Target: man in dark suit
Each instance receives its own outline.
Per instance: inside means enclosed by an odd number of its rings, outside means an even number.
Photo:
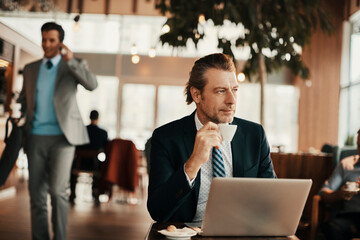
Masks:
[[[234,64],[230,58],[223,54],[211,54],[196,61],[191,71],[189,80],[185,89],[188,104],[195,102],[196,106],[196,111],[190,115],[165,125],[155,130],[152,136],[148,196],[147,208],[153,219],[160,222],[181,222],[202,221],[212,178],[216,176],[213,167],[219,165],[218,158],[210,154],[216,149],[220,150],[221,162],[224,177],[253,177],[276,178],[270,156],[270,149],[262,126],[258,124],[234,117],[236,106],[236,96],[239,85],[236,79]],[[237,129],[232,142],[223,141],[218,129],[218,123],[237,124]]]
[[[98,126],[99,116],[98,111],[94,110],[90,114],[90,119],[91,123],[87,127],[88,134],[90,139],[90,143],[83,145],[77,147],[76,149],[81,151],[92,150],[101,151],[99,150],[104,150],[106,145],[108,141],[108,136],[107,131],[103,129]],[[95,203],[97,206],[99,203],[99,193],[100,169],[100,162],[96,156],[89,158],[82,158],[78,160],[80,160],[79,165],[80,170],[94,171],[93,179],[92,184],[92,192]],[[71,172],[70,185],[71,189],[71,193],[69,199],[70,203],[74,205],[74,199],[76,198],[75,189],[76,189],[77,175]],[[78,164],[74,161],[72,168],[73,169],[76,167],[75,164]]]
[[[107,131],[103,129],[98,126],[99,119],[99,115],[98,111],[94,110],[92,110],[89,117],[91,122],[90,123],[87,127],[86,126],[90,141],[88,144],[78,146],[77,149],[83,149],[100,150],[104,150],[105,146],[108,141],[108,135]]]
[[[67,188],[70,176],[70,171],[75,149],[74,145],[81,145],[89,142],[89,138],[78,108],[76,97],[78,83],[88,90],[94,90],[97,86],[96,76],[90,73],[85,62],[74,58],[72,52],[63,44],[64,34],[62,27],[54,22],[48,22],[41,27],[42,39],[42,46],[44,53],[44,58],[26,65],[23,72],[23,87],[18,102],[22,104],[21,110],[26,118],[25,125],[25,134],[26,142],[24,147],[28,157],[29,175],[29,186],[31,210],[32,239],[50,239],[48,223],[47,200],[48,192],[51,196],[52,214],[52,221],[55,240],[66,239],[66,231],[68,204]]]

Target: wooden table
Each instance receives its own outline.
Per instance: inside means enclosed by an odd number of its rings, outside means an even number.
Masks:
[[[229,239],[234,240],[286,240],[299,240],[296,236],[282,237],[203,237],[198,235],[196,236],[191,237],[191,240],[225,240]],[[169,239],[165,237],[167,236],[161,235],[163,234],[158,233],[158,230],[166,229],[170,224],[174,225],[178,228],[181,228],[186,226],[182,223],[157,223],[155,222],[151,224],[147,234],[145,238],[145,240]]]

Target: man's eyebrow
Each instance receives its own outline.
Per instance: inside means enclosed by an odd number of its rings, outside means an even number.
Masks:
[[[214,88],[215,89],[226,89],[230,87],[220,86],[219,86]]]

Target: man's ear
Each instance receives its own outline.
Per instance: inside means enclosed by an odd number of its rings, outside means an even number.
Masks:
[[[195,103],[199,103],[201,99],[201,95],[200,90],[194,87],[191,87],[190,89],[191,95],[193,99],[193,100]]]

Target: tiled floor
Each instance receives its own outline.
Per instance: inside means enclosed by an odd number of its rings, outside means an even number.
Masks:
[[[94,206],[91,197],[91,186],[85,181],[81,181],[77,186],[77,197],[75,206],[69,208],[69,212],[67,236],[68,240],[96,239],[109,240],[116,239],[133,240],[144,239],[152,220],[149,215],[146,208],[146,195],[135,205],[124,204],[121,200],[123,197],[117,190],[110,202],[102,202],[99,207]],[[15,196],[7,197],[0,200],[0,240],[22,240],[31,239],[30,216],[30,206],[26,180],[23,181],[19,180]]]

